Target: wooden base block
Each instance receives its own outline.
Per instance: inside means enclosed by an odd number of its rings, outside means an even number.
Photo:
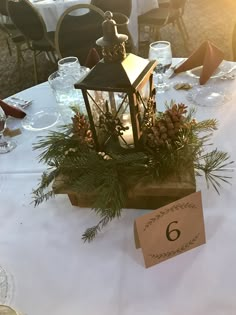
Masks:
[[[147,183],[141,182],[137,184],[128,192],[128,196],[125,208],[142,209],[156,209],[188,195],[196,191],[196,185],[195,181],[194,172],[187,172],[181,176],[169,178],[161,183]],[[63,181],[60,177],[54,183],[53,188],[56,194],[67,194],[69,198],[72,205],[82,207],[92,207],[96,198],[96,193],[84,194],[79,194],[73,191],[69,187],[65,189]]]

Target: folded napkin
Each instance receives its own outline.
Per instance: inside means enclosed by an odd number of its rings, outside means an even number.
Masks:
[[[27,115],[26,114],[24,111],[17,107],[10,105],[6,103],[0,99],[0,105],[7,116],[9,115],[10,116],[17,118],[23,118]]]
[[[206,41],[202,43],[200,47],[191,54],[187,60],[174,70],[175,74],[182,72],[201,66],[203,66],[199,81],[200,84],[202,85],[206,83],[222,61],[224,57],[224,53],[212,43],[210,41]]]
[[[86,59],[85,63],[85,67],[90,68],[90,69],[94,67],[100,60],[100,57],[96,49],[95,48],[91,48]]]

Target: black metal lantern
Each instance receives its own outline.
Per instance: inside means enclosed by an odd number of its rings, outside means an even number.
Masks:
[[[145,59],[130,53],[126,55],[125,46],[125,41],[129,38],[125,35],[117,33],[117,25],[113,19],[111,11],[105,13],[106,20],[103,23],[103,37],[97,40],[97,44],[102,46],[103,59],[94,66],[84,79],[75,84],[75,88],[81,89],[85,103],[93,136],[97,150],[103,151],[109,148],[123,148],[127,149],[132,148],[141,149],[142,129],[144,125],[152,126],[155,109],[155,99],[153,83],[153,70],[156,66],[156,62]]]

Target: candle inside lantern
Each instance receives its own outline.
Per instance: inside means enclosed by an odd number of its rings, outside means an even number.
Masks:
[[[134,147],[134,143],[133,134],[132,125],[130,119],[130,115],[128,114],[123,114],[121,118],[122,125],[128,129],[121,132],[123,132],[122,137],[119,137],[119,139],[120,145],[124,148],[130,148]]]

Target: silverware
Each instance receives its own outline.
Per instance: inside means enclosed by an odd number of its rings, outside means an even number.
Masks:
[[[170,79],[174,77],[176,75],[178,75],[174,72],[176,68],[177,69],[180,65],[186,61],[186,58],[183,59],[173,66],[170,67],[169,70],[172,71],[170,75],[169,74],[168,79]]]
[[[227,72],[226,71],[226,75],[231,73],[232,71],[236,70],[236,65],[234,66]]]
[[[32,100],[25,100],[21,98],[14,96],[12,96],[6,100],[10,103],[11,103],[11,105],[19,106],[20,108],[24,109],[28,107],[28,106],[32,104]]]

